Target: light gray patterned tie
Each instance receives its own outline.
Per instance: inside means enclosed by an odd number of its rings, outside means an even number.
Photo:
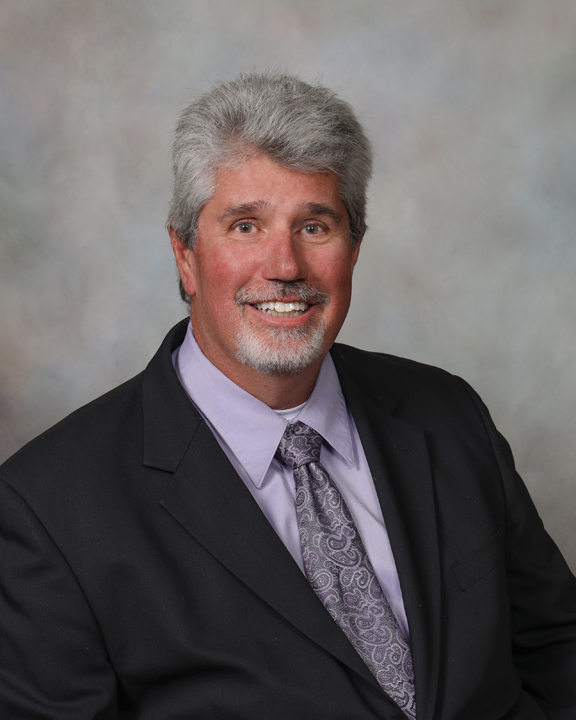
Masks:
[[[368,559],[360,537],[346,503],[319,460],[322,438],[316,431],[300,422],[287,426],[277,452],[278,457],[293,469],[296,488],[296,506],[305,571],[310,583],[330,614],[343,631],[384,690],[411,720],[416,719],[414,681],[411,651]]]

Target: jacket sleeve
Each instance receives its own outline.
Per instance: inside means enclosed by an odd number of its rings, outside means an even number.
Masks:
[[[500,468],[506,503],[506,570],[511,613],[513,658],[526,691],[534,697],[549,720],[573,720],[576,716],[576,580],[554,542],[547,533],[525,486],[515,469],[513,457],[507,442],[495,428],[487,409],[473,390],[467,386],[484,421]]]
[[[88,603],[71,569],[42,524],[27,504],[9,485],[0,480],[0,717],[12,720],[29,720],[35,718],[46,720],[117,720],[116,675],[107,659],[106,651],[96,622]]]

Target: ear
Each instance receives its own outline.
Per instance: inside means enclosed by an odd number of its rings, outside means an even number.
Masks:
[[[351,262],[352,268],[353,270],[355,266],[358,259],[359,254],[361,245],[364,235],[362,235],[359,239],[357,244],[352,253],[352,257]]]
[[[195,258],[192,250],[181,239],[177,232],[171,227],[169,227],[170,240],[175,257],[179,274],[186,293],[192,298],[196,293],[195,267]]]

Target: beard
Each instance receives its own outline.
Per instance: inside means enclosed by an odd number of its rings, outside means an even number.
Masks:
[[[270,376],[285,376],[298,374],[322,357],[327,328],[323,320],[311,321],[299,328],[266,327],[258,328],[238,327],[235,332],[236,356],[239,361],[257,371]],[[329,297],[326,293],[303,283],[277,283],[267,283],[260,288],[242,289],[236,294],[235,301],[238,306],[276,300],[290,299],[308,303],[326,305],[329,301]]]
[[[258,331],[251,329],[236,330],[235,334],[237,359],[244,364],[266,375],[279,376],[295,375],[301,372],[321,357],[324,351],[324,340],[326,333],[326,327],[323,322],[313,327],[291,328],[272,328],[265,331]]]

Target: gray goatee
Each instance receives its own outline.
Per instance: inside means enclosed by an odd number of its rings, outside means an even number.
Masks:
[[[235,331],[236,355],[240,362],[264,374],[274,376],[282,376],[298,374],[322,356],[324,349],[324,340],[327,328],[322,320],[314,323],[310,322],[299,328],[264,327],[259,329],[240,327]],[[300,282],[290,283],[273,282],[254,288],[243,288],[235,296],[235,303],[240,306],[278,300],[290,300],[322,305],[328,304],[329,296],[321,290]]]

